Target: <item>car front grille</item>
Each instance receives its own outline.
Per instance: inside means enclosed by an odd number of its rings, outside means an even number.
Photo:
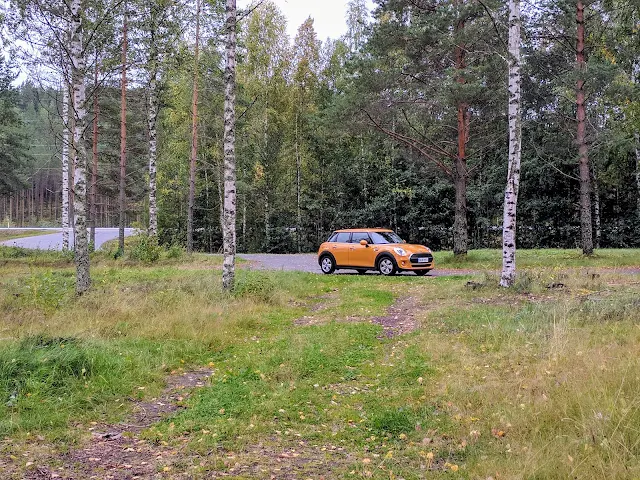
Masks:
[[[430,253],[418,253],[411,255],[410,260],[411,264],[416,267],[423,266],[429,266],[433,261],[433,255]],[[418,259],[422,259],[420,258],[425,258],[427,259],[426,263],[424,260],[420,263]]]

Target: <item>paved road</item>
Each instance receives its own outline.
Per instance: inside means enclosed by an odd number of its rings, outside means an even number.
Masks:
[[[251,262],[251,268],[265,270],[301,271],[315,273],[321,273],[316,254],[239,254],[240,257]],[[436,263],[436,268],[427,275],[430,276],[463,275],[478,273],[470,270],[460,270],[438,269]],[[356,270],[339,270],[335,273],[342,274],[357,274]],[[403,272],[404,275],[415,275],[410,272]],[[367,274],[378,274],[378,272],[370,271]]]
[[[24,230],[52,230],[50,234],[8,240],[0,243],[0,245],[9,246],[15,246],[32,249],[51,250],[62,250],[62,228],[41,228],[33,227],[21,229]],[[96,228],[95,248],[98,249],[104,242],[118,238],[119,228]],[[129,236],[133,234],[134,229],[130,228],[125,228],[125,236]],[[71,228],[70,233],[70,247],[73,247],[73,231]],[[22,230],[13,228],[10,230]]]

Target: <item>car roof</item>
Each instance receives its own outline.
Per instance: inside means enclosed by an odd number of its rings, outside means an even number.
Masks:
[[[339,233],[366,232],[393,232],[393,231],[389,229],[379,228],[355,228],[351,229],[345,229],[335,230],[335,232]]]

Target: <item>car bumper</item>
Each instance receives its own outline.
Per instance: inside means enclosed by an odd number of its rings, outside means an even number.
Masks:
[[[418,253],[408,256],[396,257],[396,262],[399,269],[404,270],[412,271],[413,270],[428,270],[433,269],[434,265],[434,261],[432,253]]]

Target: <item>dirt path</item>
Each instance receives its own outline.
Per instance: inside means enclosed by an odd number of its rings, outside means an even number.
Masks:
[[[419,328],[420,324],[415,317],[415,313],[421,310],[418,300],[412,296],[407,296],[396,300],[394,304],[390,306],[385,316],[380,316],[372,318],[372,323],[378,324],[382,326],[383,330],[381,337],[391,338],[411,332]]]
[[[416,297],[412,296],[404,296],[395,300],[393,304],[388,308],[385,315],[373,317],[368,320],[370,322],[382,326],[383,331],[378,338],[391,338],[411,332],[419,328],[420,324],[414,315],[420,311],[420,304]],[[313,307],[309,315],[306,315],[296,320],[294,324],[303,326],[320,324],[328,320],[322,317],[322,311],[327,309],[335,305],[337,299],[336,295],[330,293],[323,297],[323,302]],[[349,321],[358,322],[367,321],[366,318],[358,317],[348,317],[342,321],[351,322]]]
[[[161,395],[148,401],[135,403],[134,413],[122,423],[112,425],[96,424],[90,428],[91,438],[81,446],[62,453],[44,445],[46,452],[28,463],[24,474],[20,472],[17,464],[0,464],[0,478],[31,480],[132,480],[136,479],[153,480],[205,478],[209,479],[228,478],[283,480],[299,480],[309,478],[327,480],[338,477],[330,473],[353,463],[354,458],[343,446],[331,444],[315,444],[301,438],[287,439],[272,437],[237,452],[218,450],[202,455],[189,450],[186,437],[175,442],[152,442],[141,438],[141,432],[181,409],[181,404],[198,388],[204,387],[212,372],[208,369],[170,375],[167,380],[167,386]]]
[[[140,432],[171,414],[181,409],[181,403],[196,389],[204,386],[212,372],[205,369],[172,375],[167,380],[167,386],[159,397],[147,401],[135,403],[134,412],[125,422],[113,425],[97,424],[91,427],[91,439],[80,448],[71,450],[66,453],[44,459],[45,465],[31,465],[23,478],[31,480],[56,479],[72,480],[101,479],[119,480],[164,478],[165,473],[171,470],[171,466],[180,455],[180,451],[174,447],[167,444],[152,444],[139,438]]]

